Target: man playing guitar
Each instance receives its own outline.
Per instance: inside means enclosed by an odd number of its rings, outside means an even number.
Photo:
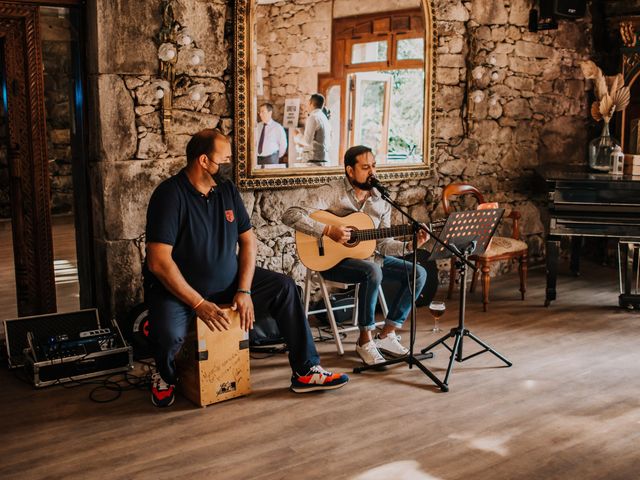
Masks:
[[[395,257],[411,252],[412,244],[389,238],[376,240],[376,252],[370,259],[346,258],[321,274],[326,280],[347,283],[360,283],[358,303],[358,323],[360,332],[355,351],[366,365],[371,365],[383,362],[384,358],[380,352],[396,357],[405,355],[409,352],[398,340],[396,329],[401,328],[411,309],[411,288],[409,283],[411,264]],[[325,210],[341,218],[355,212],[363,212],[369,215],[377,229],[390,227],[391,207],[372,186],[376,171],[376,160],[370,148],[361,145],[349,148],[344,156],[345,178],[319,188],[311,193],[303,205],[289,208],[282,218],[283,223],[302,233],[319,238],[326,237],[346,245],[352,238],[352,228],[342,225],[328,225],[310,217],[317,210]],[[372,332],[375,328],[374,318],[379,286],[383,279],[401,284],[397,296],[390,302],[388,314],[381,332],[372,339]],[[421,292],[426,282],[426,269],[417,265],[416,292]],[[422,245],[428,238],[427,233],[421,229],[418,238],[418,245]]]

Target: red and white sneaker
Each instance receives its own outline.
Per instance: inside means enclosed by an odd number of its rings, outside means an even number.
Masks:
[[[158,372],[157,372],[152,375],[151,398],[153,405],[157,407],[169,407],[175,402],[175,385],[167,384],[162,378]]]
[[[308,371],[306,375],[302,375],[294,374],[291,379],[291,390],[297,393],[304,393],[312,391],[327,390],[341,388],[349,381],[349,377],[345,374],[332,373],[325,370],[319,365],[315,365]]]

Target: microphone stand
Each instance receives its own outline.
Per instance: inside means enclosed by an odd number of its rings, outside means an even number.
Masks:
[[[440,240],[429,228],[421,224],[399,205],[391,199],[388,190],[378,182],[374,181],[374,186],[380,193],[383,199],[408,219],[412,226],[412,283],[411,287],[412,293],[412,300],[410,322],[410,342],[409,353],[405,356],[385,361],[381,363],[354,368],[352,373],[360,373],[367,370],[373,369],[377,369],[384,366],[400,363],[408,363],[410,370],[414,365],[426,375],[445,393],[449,390],[448,385],[439,380],[431,371],[420,362],[420,360],[433,357],[433,353],[429,352],[424,353],[417,356],[414,353],[414,348],[417,324],[416,319],[416,292],[418,233],[420,229],[426,231],[435,241],[443,246],[463,262],[475,270],[476,267],[457,251],[449,245]]]

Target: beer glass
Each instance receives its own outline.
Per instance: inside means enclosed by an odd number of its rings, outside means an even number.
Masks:
[[[429,305],[429,310],[434,320],[434,325],[430,332],[437,333],[443,332],[439,327],[439,319],[445,312],[446,307],[444,302],[440,301],[432,301]]]

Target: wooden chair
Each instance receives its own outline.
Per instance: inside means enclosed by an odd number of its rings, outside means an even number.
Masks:
[[[480,269],[483,292],[483,309],[486,313],[489,300],[490,276],[489,277],[490,264],[497,261],[519,259],[519,269],[521,300],[524,300],[525,296],[528,265],[528,245],[519,238],[519,227],[518,222],[521,216],[519,212],[512,210],[502,218],[509,218],[513,220],[512,237],[493,236],[488,249],[483,254],[470,257]],[[451,203],[451,197],[463,195],[472,195],[477,200],[478,206],[485,203],[484,197],[477,188],[468,184],[451,184],[444,188],[442,199],[444,211],[447,216],[453,209]],[[450,269],[450,280],[447,298],[451,299],[455,284],[455,263],[452,258]],[[471,281],[470,292],[474,292],[477,279],[478,270],[475,270]]]

